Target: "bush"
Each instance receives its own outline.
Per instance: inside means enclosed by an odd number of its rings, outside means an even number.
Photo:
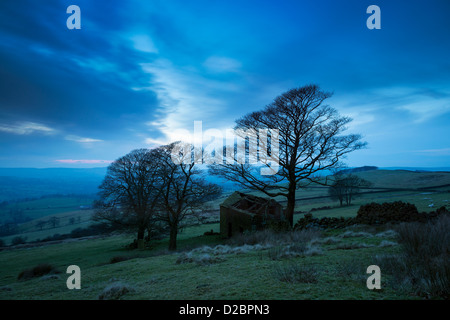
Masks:
[[[17,245],[26,243],[26,237],[17,236],[15,237],[11,240],[11,245]]]
[[[308,213],[298,220],[298,221],[294,226],[294,230],[302,230],[315,229],[319,230],[331,228],[333,229],[344,228],[352,225],[356,223],[355,218],[347,218],[339,217],[341,218],[331,217],[324,217],[320,219],[313,217],[312,213]]]
[[[409,290],[413,290],[415,294],[428,298],[439,298],[450,299],[450,219],[449,214],[445,214],[433,221],[426,223],[404,223],[399,225],[396,230],[398,234],[397,240],[402,249],[402,253],[397,255],[376,257],[381,268],[391,274],[393,284]]]
[[[401,201],[395,201],[397,202],[379,204],[377,203],[372,203],[361,206],[358,211],[356,219],[355,219],[357,223],[367,224],[371,225],[376,224],[384,224],[389,222],[393,223],[408,222],[427,222],[443,214],[448,212],[444,206],[435,211],[428,213],[418,211],[415,205],[409,203],[405,203]]]
[[[52,274],[56,274],[61,273],[51,265],[49,264],[44,263],[36,266],[30,269],[27,269],[19,273],[18,278],[18,280],[28,280],[32,278],[39,277],[46,275]]]

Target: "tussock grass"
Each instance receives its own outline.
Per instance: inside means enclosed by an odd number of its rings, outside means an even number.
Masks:
[[[44,263],[36,266],[32,268],[21,271],[18,276],[18,280],[27,280],[38,277],[41,277],[45,275],[61,273],[51,265],[46,263]]]
[[[377,246],[382,247],[389,247],[398,245],[398,243],[396,242],[391,241],[387,240],[384,240]]]
[[[247,253],[254,250],[262,250],[267,248],[269,246],[264,246],[259,244],[251,245],[243,244],[245,245],[234,247],[227,245],[218,245],[214,247],[207,246],[203,246],[198,248],[196,248],[190,251],[192,254],[201,253],[206,253],[214,255],[234,254],[238,254]]]
[[[331,249],[338,250],[350,250],[357,249],[374,247],[375,245],[358,242],[352,242],[350,243],[345,243],[339,244],[333,248]]]
[[[316,268],[312,266],[306,266],[294,263],[291,263],[287,265],[277,265],[273,268],[272,273],[273,276],[280,281],[284,282],[293,283],[318,283],[318,272]]]
[[[444,215],[433,221],[425,224],[417,223],[404,223],[399,225],[396,230],[398,234],[397,240],[400,245],[402,250],[399,254],[381,255],[376,255],[375,259],[381,268],[391,276],[391,285],[396,288],[428,298],[439,298],[450,299],[450,216]]]
[[[392,230],[388,230],[375,234],[376,237],[385,238],[395,238],[399,235],[398,234],[396,231]]]
[[[361,232],[347,231],[340,235],[340,237],[345,238],[353,238],[358,237],[369,238],[373,237],[373,234],[366,232]]]
[[[306,244],[300,243],[302,244],[293,244],[282,247],[283,246],[274,247],[268,250],[268,255],[271,260],[280,260],[286,258],[304,257],[322,255],[324,251],[316,245]]]
[[[225,261],[223,258],[215,256],[211,256],[210,254],[204,253],[197,255],[195,255],[190,252],[186,253],[183,253],[179,255],[176,261],[176,264],[195,263],[202,266],[209,265]]]
[[[327,245],[340,243],[342,240],[336,237],[330,236],[332,237],[320,238],[319,238],[311,240],[310,244],[314,245],[315,244],[322,244]]]
[[[354,258],[350,258],[352,259],[347,259],[339,262],[335,270],[337,275],[338,276],[344,279],[349,280],[357,281],[362,283],[366,280],[367,276],[366,271],[368,266],[360,259]]]
[[[135,290],[133,287],[126,283],[120,282],[120,281],[112,284],[106,287],[103,291],[98,297],[99,300],[117,300],[119,299],[126,294],[130,292],[134,292]]]
[[[280,245],[284,244],[295,243],[305,243],[309,242],[314,239],[321,237],[322,233],[317,230],[305,230],[285,232],[277,232],[270,230],[265,230],[261,231],[240,234],[235,236],[228,240],[228,244],[233,246],[254,245],[258,244],[267,247]]]

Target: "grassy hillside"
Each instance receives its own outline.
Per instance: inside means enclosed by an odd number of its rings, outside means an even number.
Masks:
[[[376,231],[372,234],[345,236],[336,232],[324,235],[319,239],[337,239],[331,244],[316,244],[320,252],[311,256],[276,258],[276,247],[261,248],[249,246],[229,246],[242,249],[233,252],[208,255],[210,259],[181,263],[184,252],[192,252],[193,248],[215,247],[219,243],[225,244],[225,240],[217,236],[202,236],[203,232],[212,228],[218,231],[219,225],[207,225],[187,229],[180,237],[178,252],[172,253],[165,251],[167,241],[155,242],[152,250],[130,251],[123,248],[131,240],[123,235],[99,239],[87,240],[36,248],[0,252],[0,299],[98,299],[104,289],[113,284],[130,288],[130,292],[120,298],[125,299],[279,299],[400,299],[407,297],[386,286],[380,291],[369,291],[365,284],[366,277],[365,268],[372,263],[376,254],[398,251],[396,244],[386,247],[382,243],[391,238]],[[53,278],[39,278],[23,281],[17,280],[18,273],[41,263],[53,264],[62,273]],[[66,279],[65,269],[72,264],[80,266],[82,274],[82,290],[68,290],[65,283]],[[283,271],[305,267],[312,274],[303,282],[287,282],[283,275]],[[111,259],[118,256],[133,258],[118,263],[110,264]],[[199,249],[198,257],[207,257],[200,251],[206,249]]]
[[[380,257],[400,252],[401,246],[396,242],[395,233],[379,228],[368,227],[363,229],[333,230],[317,234],[306,242],[293,238],[288,244],[274,237],[245,244],[224,239],[219,236],[205,236],[204,231],[220,231],[218,222],[184,228],[179,237],[177,252],[167,252],[168,239],[153,241],[150,248],[143,250],[130,250],[125,247],[133,240],[134,235],[118,235],[66,241],[56,244],[41,244],[24,248],[8,248],[0,252],[0,299],[97,299],[103,294],[110,294],[112,286],[128,292],[119,299],[283,299],[418,299],[394,281],[390,274],[383,273],[382,290],[374,291],[368,290],[365,283],[367,266],[378,263]],[[413,203],[422,211],[431,211],[442,205],[449,208],[450,192],[449,181],[450,173],[421,173],[402,171],[394,172],[378,170],[358,173],[362,177],[373,182],[375,186],[355,200],[351,206],[341,206],[327,198],[327,189],[319,186],[297,191],[297,213],[294,217],[294,223],[310,210],[316,217],[330,216],[345,217],[355,216],[360,205],[370,202],[390,202],[398,200]],[[20,208],[37,218],[21,225],[22,235],[32,239],[41,238],[57,233],[68,233],[73,228],[89,224],[89,210],[75,210],[85,203],[80,200],[63,198],[22,203]],[[19,273],[40,264],[50,264],[60,271],[57,275],[38,277],[27,280],[18,280]],[[80,266],[82,274],[82,290],[68,290],[66,286],[66,268],[73,264]],[[35,223],[40,219],[47,219],[52,215],[59,216],[61,225],[53,229],[36,230]],[[206,206],[216,217],[220,204],[231,191]],[[82,217],[78,224],[72,225],[68,223],[71,217]]]

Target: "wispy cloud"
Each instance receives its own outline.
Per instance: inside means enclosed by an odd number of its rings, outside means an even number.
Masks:
[[[146,53],[152,53],[157,54],[158,50],[155,45],[153,41],[148,35],[142,34],[138,34],[130,37],[130,39],[135,49]]]
[[[385,101],[385,103],[400,111],[407,111],[413,119],[413,123],[422,123],[445,114],[450,113],[450,92],[443,90],[439,90],[426,88],[408,87],[391,87],[377,90],[375,94]]]
[[[27,135],[35,133],[44,134],[53,134],[57,132],[55,129],[51,128],[46,125],[40,123],[25,121],[21,122],[14,124],[0,124],[0,131],[13,134],[22,135]]]
[[[65,139],[70,141],[74,141],[80,143],[90,143],[97,142],[101,142],[104,140],[98,139],[89,138],[85,137],[82,137],[74,135],[68,135],[64,137],[66,138]]]
[[[217,120],[217,113],[223,111],[225,106],[223,101],[217,95],[222,91],[232,91],[237,89],[227,84],[205,78],[200,75],[192,68],[177,68],[169,61],[165,59],[160,59],[154,62],[142,64],[143,70],[151,75],[154,79],[148,88],[140,88],[142,89],[155,91],[161,106],[157,109],[157,119],[147,123],[150,129],[157,129],[166,137],[165,142],[174,141],[180,137],[173,135],[179,129],[187,129],[192,130],[195,120],[207,122]]]
[[[417,150],[416,152],[423,154],[435,156],[450,156],[450,148],[442,148],[438,149],[433,149]]]

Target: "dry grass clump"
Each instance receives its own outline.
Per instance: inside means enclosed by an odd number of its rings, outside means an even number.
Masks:
[[[382,232],[375,234],[376,237],[385,238],[396,238],[398,235],[399,234],[395,231],[390,229],[391,230],[386,230]]]
[[[271,260],[280,260],[286,258],[304,257],[309,256],[315,256],[323,254],[323,250],[319,247],[315,245],[300,243],[295,243],[290,245],[274,247],[268,250],[268,255]]]
[[[377,246],[382,247],[389,247],[398,245],[398,243],[396,242],[385,240],[384,240]]]
[[[374,247],[374,245],[370,244],[363,243],[357,242],[353,242],[349,243],[345,243],[339,244],[335,247],[332,249],[350,250],[357,249]]]
[[[124,295],[130,292],[134,292],[135,290],[133,287],[126,283],[121,282],[119,281],[107,286],[99,296],[98,299],[101,300],[117,300],[121,298]]]
[[[206,246],[201,247],[191,250],[190,252],[194,254],[197,253],[205,253],[215,255],[233,254],[246,253],[256,250],[262,250],[268,248],[265,246],[263,246],[259,244],[251,245],[245,244],[241,246],[234,247],[227,245],[218,245],[214,247]]]
[[[27,280],[38,277],[43,277],[41,276],[52,274],[57,274],[61,272],[51,265],[46,263],[42,263],[32,268],[21,271],[18,276],[18,280]]]
[[[195,263],[199,265],[204,266],[213,264],[221,262],[222,262],[226,259],[216,256],[210,256],[212,255],[206,253],[200,254],[194,254],[190,252],[186,253],[183,253],[179,255],[176,261],[176,264]]]
[[[350,231],[346,231],[339,236],[343,238],[347,238],[360,237],[369,238],[373,237],[373,234],[366,232],[362,231],[358,232]]]
[[[394,287],[415,293],[417,295],[428,298],[437,298],[450,299],[450,217],[447,215],[442,215],[432,222],[424,223],[402,223],[395,229],[398,234],[397,240],[403,250],[400,254],[382,255],[376,256],[375,259],[382,270],[391,276],[390,282]]]
[[[315,267],[311,266],[307,266],[294,263],[291,263],[287,265],[277,265],[273,268],[272,273],[274,277],[283,282],[294,283],[318,283],[318,272]]]
[[[331,237],[322,238],[318,238],[314,239],[310,242],[311,245],[318,244],[322,244],[327,245],[340,243],[342,240],[336,237],[331,236]]]
[[[291,243],[298,243],[300,242],[305,243],[309,242],[314,239],[321,237],[321,232],[317,230],[301,230],[286,232],[276,232],[269,229],[265,230],[241,234],[234,236],[228,240],[228,244],[232,246],[254,245],[258,244],[265,247],[269,247],[281,245]]]

